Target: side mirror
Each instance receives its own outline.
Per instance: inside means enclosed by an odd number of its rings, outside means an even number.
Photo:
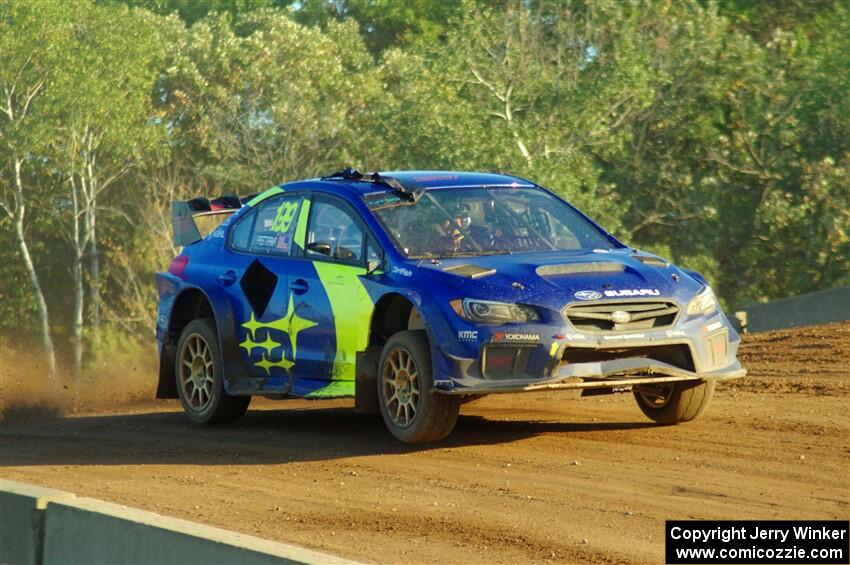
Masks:
[[[380,269],[382,265],[380,260],[369,260],[367,263],[367,269],[366,274],[371,274]]]
[[[329,256],[332,254],[332,248],[329,243],[320,241],[315,241],[317,242],[312,242],[307,245],[307,249],[312,252],[313,252]]]

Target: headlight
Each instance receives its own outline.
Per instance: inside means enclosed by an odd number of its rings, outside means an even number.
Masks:
[[[497,325],[508,323],[524,323],[538,321],[539,316],[535,309],[530,306],[465,298],[453,300],[449,303],[453,310],[462,318],[475,323]]]
[[[717,308],[717,302],[714,294],[710,287],[707,286],[699,295],[689,302],[686,310],[687,314],[691,316],[712,314]]]

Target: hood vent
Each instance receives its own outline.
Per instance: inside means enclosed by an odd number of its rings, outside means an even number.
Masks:
[[[597,261],[595,262],[584,262],[548,265],[543,265],[536,268],[535,271],[540,277],[593,273],[622,273],[626,269],[622,263],[610,261]]]
[[[442,271],[463,277],[475,279],[491,275],[496,273],[496,269],[490,268],[485,268],[470,264],[463,264],[446,267]]]
[[[646,265],[652,266],[663,267],[667,267],[671,264],[659,258],[650,256],[632,255],[632,259],[633,258],[637,260]]]

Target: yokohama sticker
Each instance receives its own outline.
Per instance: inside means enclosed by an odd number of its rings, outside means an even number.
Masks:
[[[510,333],[498,332],[493,335],[493,340],[497,342],[540,342],[540,335],[536,333]]]

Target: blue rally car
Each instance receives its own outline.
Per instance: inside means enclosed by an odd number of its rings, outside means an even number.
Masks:
[[[694,420],[708,405],[717,380],[744,376],[736,355],[740,339],[719,307],[710,287],[699,274],[681,269],[656,256],[624,245],[558,196],[523,178],[493,174],[456,172],[394,172],[365,174],[349,169],[323,178],[282,184],[244,201],[234,197],[174,203],[173,216],[175,243],[185,246],[165,273],[158,273],[160,373],[157,397],[180,399],[187,415],[198,423],[229,422],[244,414],[252,396],[324,398],[353,397],[360,412],[380,412],[391,434],[407,443],[439,440],[452,432],[462,402],[485,394],[556,389],[580,389],[584,395],[632,391],[640,409],[652,420],[666,424]],[[202,238],[196,222],[210,215],[227,218]]]

